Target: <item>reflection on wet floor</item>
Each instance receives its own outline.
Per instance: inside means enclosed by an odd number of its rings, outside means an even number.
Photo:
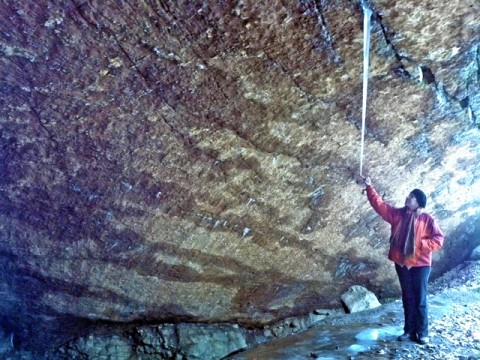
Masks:
[[[372,312],[366,312],[364,316],[358,313],[344,316],[345,320],[349,317],[357,317],[357,321],[349,323],[334,320],[329,323],[319,325],[305,332],[257,346],[255,348],[228,358],[238,360],[266,360],[270,359],[281,360],[319,359],[323,360],[332,359],[343,359],[358,358],[362,353],[379,347],[381,342],[390,341],[396,341],[397,337],[403,333],[403,309],[399,300],[392,303],[382,306],[383,310]],[[452,303],[433,297],[429,299],[429,312],[433,318],[440,318],[445,314],[452,311]]]
[[[284,360],[305,359],[311,358],[324,360],[346,358],[371,349],[380,340],[384,340],[390,338],[394,339],[402,333],[402,326],[389,326],[367,327],[363,324],[356,324],[354,325],[323,325],[310,330],[304,333],[295,335],[288,338],[282,339],[266,344],[258,346],[253,353],[247,352],[238,354],[230,358],[239,360],[243,359],[247,360],[272,359]]]

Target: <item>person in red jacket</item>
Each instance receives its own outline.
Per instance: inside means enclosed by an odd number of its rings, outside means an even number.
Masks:
[[[390,248],[388,258],[395,263],[395,268],[400,282],[405,320],[404,333],[397,339],[401,341],[411,340],[423,345],[429,343],[428,332],[428,312],[427,303],[428,281],[431,271],[432,253],[442,248],[444,240],[444,236],[432,216],[422,211],[426,207],[427,197],[421,189],[415,189],[407,196],[404,207],[400,208],[395,207],[385,202],[373,187],[369,177],[365,177],[364,181],[368,200],[373,208],[391,227]]]

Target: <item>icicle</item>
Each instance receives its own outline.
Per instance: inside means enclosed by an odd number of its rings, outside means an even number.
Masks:
[[[363,176],[363,169],[364,147],[365,135],[364,137],[365,129],[367,101],[368,78],[369,68],[369,59],[370,37],[370,21],[372,12],[365,3],[362,2],[362,6],[364,11],[364,24],[363,28],[364,30],[363,53],[363,90],[362,113],[361,142],[360,157],[360,176],[364,177]]]

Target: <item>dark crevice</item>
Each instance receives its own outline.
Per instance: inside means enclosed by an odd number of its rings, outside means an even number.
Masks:
[[[459,103],[462,109],[464,109],[468,108],[469,104],[469,96],[466,96],[466,97],[459,101]]]
[[[470,107],[468,95],[460,99],[450,94],[442,83],[438,82],[432,69],[425,65],[420,63],[417,61],[401,54],[394,44],[391,38],[392,34],[383,23],[383,17],[369,5],[368,5],[372,11],[372,18],[377,23],[381,30],[384,39],[389,48],[392,50],[396,60],[396,66],[393,71],[395,75],[416,82],[420,81],[422,83],[426,85],[431,85],[432,90],[435,92],[440,102],[450,104],[467,111],[469,119],[473,124],[476,124],[475,115]],[[474,53],[477,70],[476,74],[477,82],[480,82],[480,46],[478,46]],[[419,78],[416,78],[409,73],[405,66],[404,61],[409,62],[417,67],[419,71]],[[470,84],[467,81],[467,93]]]
[[[148,1],[146,2],[151,9],[159,16],[163,14],[168,21],[178,21],[178,20],[173,13],[169,7],[165,2],[160,0],[159,2],[158,0],[158,5],[159,9],[155,9],[152,3],[152,1]]]
[[[390,34],[383,22],[383,16],[377,12],[372,9],[372,17],[373,19],[379,26],[383,35],[385,41],[389,47],[390,47],[394,54],[396,59],[400,62],[407,57],[405,57],[401,55],[400,54],[396,47],[393,43],[391,39],[392,34]]]
[[[133,69],[139,74],[144,83],[148,89],[151,88],[149,83],[146,77],[140,70],[137,64],[123,46],[117,36],[113,34],[111,34],[113,39],[120,50],[122,54],[123,54],[130,64]],[[110,23],[113,22],[102,14],[99,15]]]
[[[337,64],[341,62],[341,58],[335,48],[333,38],[329,31],[324,12],[324,10],[327,6],[326,4],[326,0],[305,0],[300,2],[307,7],[308,11],[314,14],[317,19],[317,23],[320,27],[320,34],[327,45],[327,48],[333,61],[333,62]],[[323,51],[324,47],[320,45],[324,42],[321,40],[317,40],[314,44],[316,49]]]
[[[432,71],[431,69],[424,65],[420,65],[419,68],[421,72],[422,76],[422,82],[426,83],[427,84],[436,84],[436,81],[435,76]]]
[[[86,10],[87,8],[90,9],[88,1],[84,1],[78,2],[80,1],[71,0],[78,13],[83,20],[87,23],[87,25],[94,27],[97,31],[100,27],[100,26],[96,20],[94,19],[93,15],[88,13]]]
[[[469,106],[467,109],[469,118],[472,123],[478,128],[480,128],[480,124],[478,123],[477,122],[477,118],[471,107]]]
[[[395,57],[397,63],[394,72],[396,75],[407,79],[412,79],[411,74],[406,70],[405,66],[402,61],[404,60],[411,61],[413,60],[400,54],[398,50],[391,39],[392,34],[390,34],[383,22],[383,18],[381,14],[380,14],[372,8],[370,7],[372,10],[372,16],[373,20],[377,23],[381,30],[384,39],[387,45],[392,51]]]
[[[315,12],[318,18],[318,22],[321,26],[321,31],[322,35],[327,42],[329,48],[333,56],[334,63],[339,63],[341,60],[341,58],[335,49],[332,37],[329,31],[323,10],[326,6],[325,4],[325,0],[314,0],[315,8]]]
[[[475,61],[477,69],[477,82],[480,83],[480,45],[478,45],[476,51],[475,57]]]

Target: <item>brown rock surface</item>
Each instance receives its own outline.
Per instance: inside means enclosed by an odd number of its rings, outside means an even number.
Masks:
[[[388,229],[369,208],[358,181],[362,72],[362,9],[357,2],[345,0],[262,1],[25,1],[7,0],[0,5],[0,281],[2,322],[27,339],[41,323],[50,330],[72,318],[81,319],[67,330],[76,331],[88,321],[122,322],[169,321],[235,322],[256,326],[319,308],[340,306],[339,295],[354,284],[365,284],[381,298],[399,293],[391,265],[386,259]],[[446,248],[435,257],[438,275],[467,257],[479,235],[478,210],[480,187],[478,157],[480,136],[476,120],[480,115],[480,5],[479,1],[380,0],[371,2],[373,15],[370,89],[366,141],[366,172],[389,201],[399,204],[413,187],[422,187],[429,196],[427,208],[438,220],[447,237]]]

